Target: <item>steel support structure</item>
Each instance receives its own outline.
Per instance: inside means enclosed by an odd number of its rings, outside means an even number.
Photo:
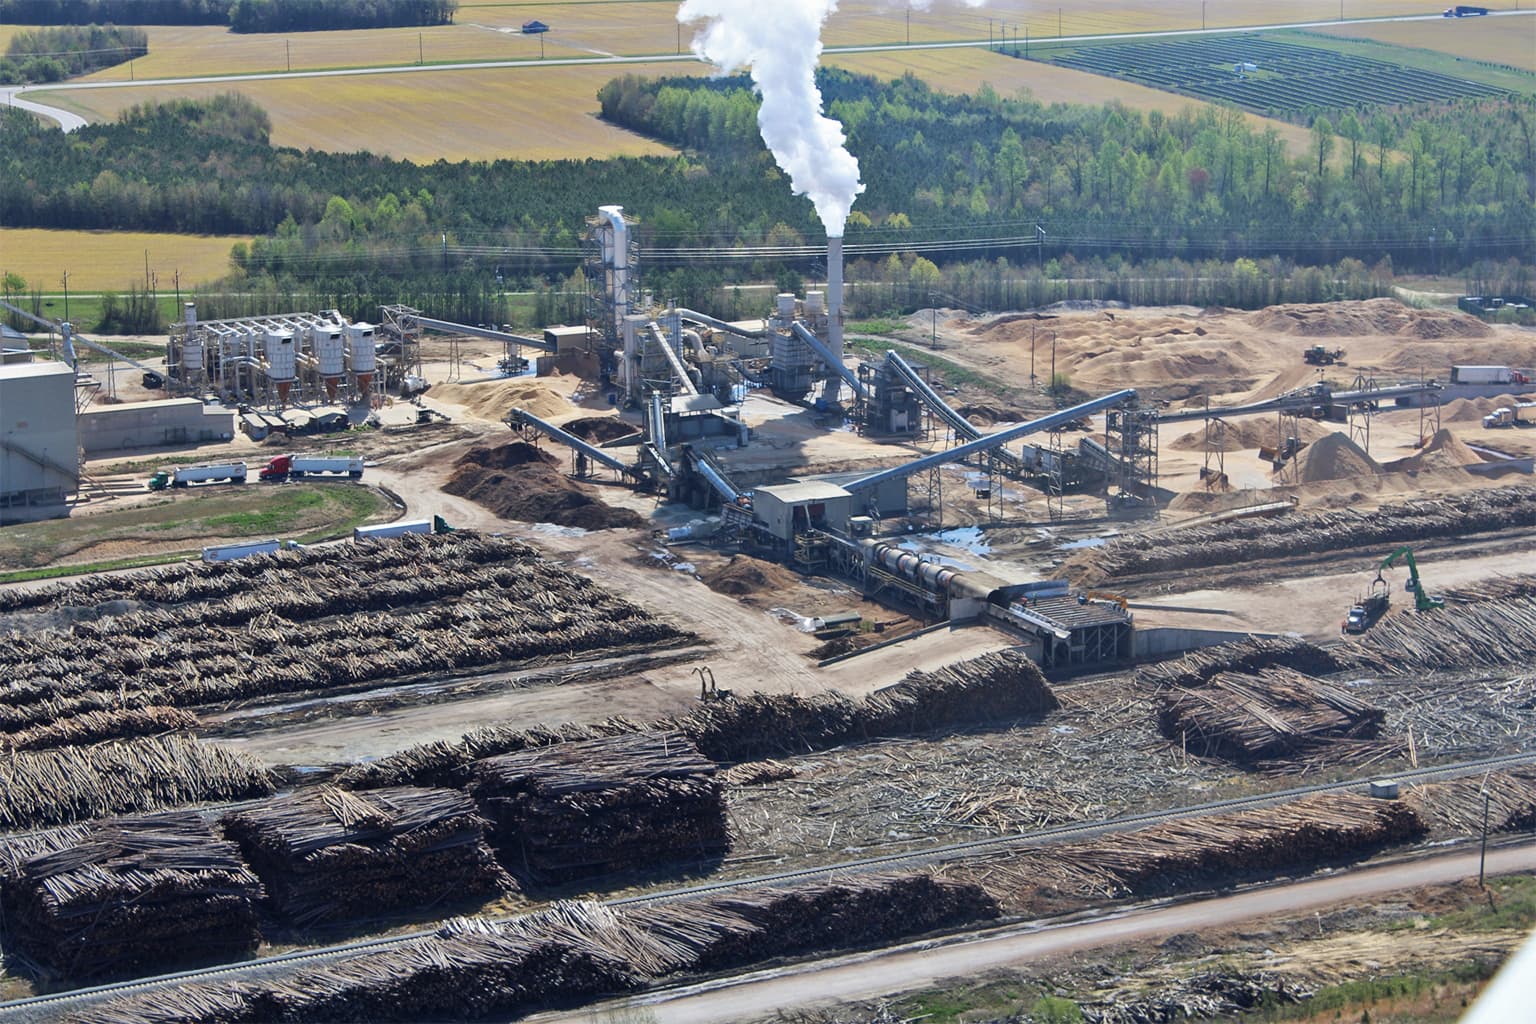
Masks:
[[[1155,409],[1132,407],[1109,410],[1106,416],[1106,446],[1115,462],[1110,468],[1110,479],[1106,486],[1106,503],[1112,511],[1116,507],[1156,507],[1156,490],[1158,478],[1158,416]]]

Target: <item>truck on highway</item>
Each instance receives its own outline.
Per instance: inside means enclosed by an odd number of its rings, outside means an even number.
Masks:
[[[386,539],[398,537],[408,534],[444,534],[453,532],[453,528],[440,516],[435,515],[429,519],[402,521],[354,527],[354,541]]]
[[[362,458],[357,456],[314,456],[286,454],[274,457],[259,472],[259,479],[267,481],[279,481],[291,478],[298,479],[312,475],[347,476],[354,479],[362,477],[364,467]]]
[[[1531,382],[1522,372],[1506,366],[1487,366],[1453,365],[1451,369],[1451,384],[1524,384]]]
[[[184,488],[194,483],[208,483],[226,481],[239,484],[246,483],[247,463],[236,462],[177,467],[173,469],[162,469],[155,472],[147,482],[148,489],[154,491],[162,490],[168,487]]]
[[[202,560],[209,563],[229,561],[254,555],[274,553],[282,548],[282,543],[276,538],[269,540],[205,547],[202,553]]]
[[[1443,17],[1457,17],[1478,16],[1487,15],[1489,12],[1487,8],[1467,5],[1457,5],[1446,9],[1443,13]]]

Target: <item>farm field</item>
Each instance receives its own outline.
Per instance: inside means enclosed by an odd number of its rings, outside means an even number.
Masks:
[[[1115,100],[1134,110],[1173,112],[1189,107],[1207,106],[1202,101],[1103,76],[1031,61],[1024,61],[985,50],[949,49],[888,53],[842,54],[825,56],[823,63],[883,78],[897,78],[909,71],[938,90],[969,95],[987,82],[1001,95],[1010,96],[1024,88],[1040,103],[1077,103],[1098,104]],[[1276,120],[1245,113],[1245,118],[1256,131],[1274,126],[1293,153],[1302,152],[1310,141],[1306,128]]]
[[[1363,39],[1393,46],[1426,50],[1460,59],[1510,65],[1536,73],[1536,16],[1518,19],[1453,19],[1440,22],[1413,22],[1331,27],[1313,30],[1342,39],[1357,40]]]
[[[479,69],[333,79],[324,84],[323,100],[317,100],[314,80],[282,79],[32,94],[41,101],[66,107],[93,119],[110,118],[134,104],[181,97],[202,98],[233,91],[247,96],[270,114],[273,145],[342,152],[365,151],[413,161],[517,159],[534,160],[653,155],[672,153],[670,147],[597,120],[597,90],[617,74],[667,75],[704,72],[701,64]]]
[[[171,290],[179,270],[183,289],[227,274],[229,255],[233,244],[250,239],[243,236],[212,236],[135,232],[78,231],[11,228],[0,228],[0,272],[18,273],[45,294],[61,290],[63,272],[69,272],[69,290],[80,292],[119,290],[143,284],[146,259],[163,292]]]

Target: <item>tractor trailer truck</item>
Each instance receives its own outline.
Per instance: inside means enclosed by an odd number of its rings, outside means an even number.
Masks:
[[[453,532],[453,528],[440,516],[434,516],[429,519],[402,521],[354,527],[354,541],[386,539],[399,537],[408,534],[444,534]]]
[[[247,463],[237,462],[179,467],[159,470],[150,477],[147,484],[149,490],[156,491],[170,487],[183,488],[195,483],[208,483],[224,481],[240,484],[246,483]]]
[[[270,460],[259,472],[259,479],[267,481],[279,481],[291,478],[298,479],[313,475],[344,476],[355,479],[362,476],[364,467],[362,458],[354,456],[326,456],[280,455]]]
[[[1530,382],[1524,373],[1506,366],[1482,366],[1456,365],[1451,368],[1451,384],[1525,384]]]

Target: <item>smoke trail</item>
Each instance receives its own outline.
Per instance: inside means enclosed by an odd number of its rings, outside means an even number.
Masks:
[[[837,5],[836,0],[685,0],[676,16],[681,24],[709,18],[709,24],[693,39],[693,52],[730,74],[747,67],[762,99],[758,119],[761,135],[780,167],[789,174],[795,194],[809,195],[829,237],[841,237],[853,200],[864,190],[857,160],[847,151],[842,125],[823,115],[823,99],[813,77],[822,51],[821,28]]]

